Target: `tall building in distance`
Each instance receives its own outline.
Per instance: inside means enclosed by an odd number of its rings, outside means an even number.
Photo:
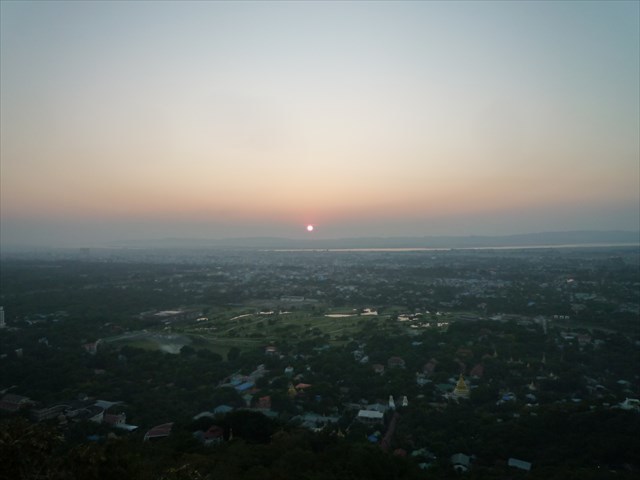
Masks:
[[[2,306],[0,306],[0,329],[6,328],[6,326],[4,314],[4,310]]]

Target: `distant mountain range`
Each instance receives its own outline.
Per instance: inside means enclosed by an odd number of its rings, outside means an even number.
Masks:
[[[640,245],[640,231],[569,231],[567,232],[549,232],[499,236],[435,236],[413,237],[365,237],[332,239],[310,238],[296,239],[269,237],[214,239],[189,239],[171,238],[143,241],[125,241],[110,244],[115,247],[160,248],[229,248],[252,249],[348,249],[371,248],[469,248],[580,245]]]

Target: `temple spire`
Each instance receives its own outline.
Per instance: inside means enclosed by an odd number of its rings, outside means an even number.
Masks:
[[[453,396],[455,398],[469,398],[470,392],[468,387],[465,382],[464,378],[461,373],[460,376],[455,388],[454,387]]]

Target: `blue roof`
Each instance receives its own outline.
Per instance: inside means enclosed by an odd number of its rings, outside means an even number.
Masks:
[[[247,390],[254,386],[254,383],[249,381],[250,382],[245,382],[241,384],[236,386],[235,389],[240,392]]]
[[[234,410],[233,407],[226,405],[220,405],[214,409],[214,412],[215,414],[222,413],[222,414],[227,413]]]

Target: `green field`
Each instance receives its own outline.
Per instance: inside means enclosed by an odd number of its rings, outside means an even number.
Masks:
[[[332,345],[341,345],[347,343],[354,334],[366,327],[381,330],[387,328],[389,315],[370,315],[358,314],[354,308],[339,308],[321,313],[305,312],[300,311],[274,314],[246,313],[246,309],[239,309],[211,315],[207,321],[175,324],[171,326],[171,333],[156,331],[136,332],[106,339],[106,341],[120,347],[126,345],[147,349],[159,349],[177,354],[181,345],[189,345],[197,349],[208,349],[225,357],[230,349],[235,347],[243,351],[285,341],[290,344],[317,339]],[[339,317],[331,317],[326,315],[346,315]]]

